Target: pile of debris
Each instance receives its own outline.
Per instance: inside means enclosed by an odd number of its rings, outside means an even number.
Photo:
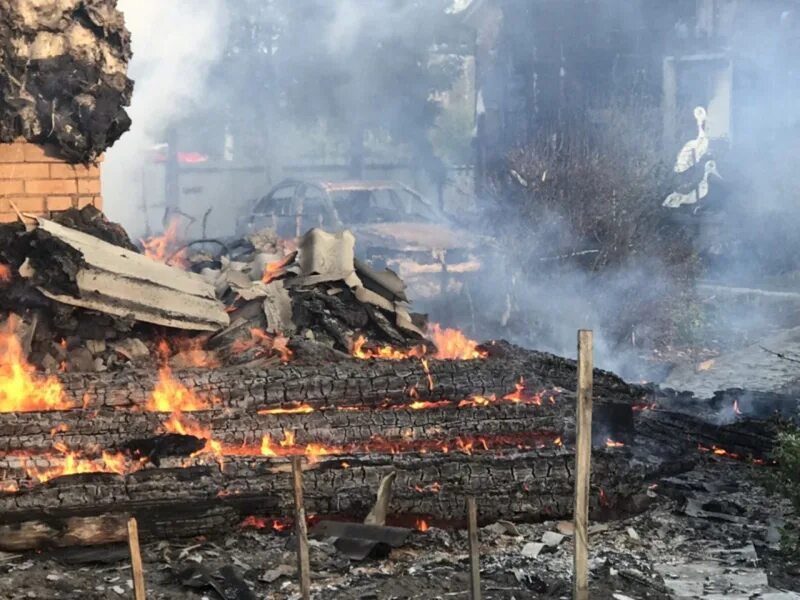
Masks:
[[[294,251],[283,255],[284,245],[268,230],[240,241],[236,247],[213,256],[202,250],[190,253],[184,248],[185,261],[199,273],[170,266],[141,253],[121,227],[109,222],[92,206],[60,213],[52,220],[37,218],[29,222],[0,226],[1,311],[15,315],[13,331],[34,364],[47,371],[101,371],[161,363],[166,353],[176,368],[242,365],[257,366],[280,362],[293,353],[298,360],[331,362],[349,357],[356,348],[367,353],[372,343],[403,348],[424,346],[425,316],[409,314],[405,285],[393,271],[376,271],[354,257],[354,238],[348,231],[332,234],[314,228],[301,238]]]
[[[69,0],[51,0],[47,2],[0,0],[0,138],[0,142],[11,142],[20,137],[39,144],[50,143],[58,147],[63,157],[75,162],[92,162],[130,128],[130,120],[124,109],[130,102],[133,84],[126,74],[131,53],[129,35],[115,0],[95,0],[84,2]]]

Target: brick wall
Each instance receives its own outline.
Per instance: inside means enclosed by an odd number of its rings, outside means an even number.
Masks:
[[[89,204],[102,208],[100,181],[100,167],[71,164],[59,158],[52,157],[53,152],[47,147],[22,141],[11,143],[0,143],[0,223],[13,221],[17,219],[12,203],[22,212],[46,216],[72,207],[81,208]]]

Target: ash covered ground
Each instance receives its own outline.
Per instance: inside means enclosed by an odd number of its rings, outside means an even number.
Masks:
[[[753,466],[711,456],[692,472],[659,481],[641,500],[641,513],[630,516],[608,515],[590,523],[591,597],[616,599],[719,598],[786,600],[800,598],[800,558],[781,553],[781,530],[799,521],[785,501],[766,493],[761,483],[768,467]],[[142,547],[148,597],[157,600],[217,598],[287,600],[299,597],[295,568],[295,547],[292,532],[246,527],[220,536],[175,542],[148,542]],[[349,561],[327,540],[311,541],[312,597],[318,600],[427,599],[468,598],[469,565],[466,531],[432,526],[425,531],[414,531],[405,545],[384,558]],[[487,600],[571,597],[572,544],[570,523],[511,524],[503,521],[486,525],[480,529],[482,590]],[[127,545],[98,549],[76,550],[0,555],[0,597],[7,599],[106,599],[133,597]]]

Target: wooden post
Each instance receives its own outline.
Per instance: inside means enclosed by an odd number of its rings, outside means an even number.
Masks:
[[[471,600],[481,600],[479,546],[477,520],[477,509],[476,502],[474,497],[467,497],[468,526],[469,542],[470,566],[470,594]]]
[[[591,432],[592,422],[592,383],[593,369],[592,346],[592,330],[578,330],[578,391],[576,415],[576,451],[574,522],[574,600],[589,600],[588,577],[588,516],[592,436]]]
[[[301,600],[310,600],[310,569],[306,519],[303,496],[302,465],[302,457],[295,455],[292,459],[292,469],[295,512],[295,529],[297,540],[298,573],[300,581]]]
[[[129,547],[131,558],[131,566],[135,600],[146,600],[146,591],[144,582],[143,567],[140,550],[138,531],[138,525],[135,518],[131,517],[127,522]]]

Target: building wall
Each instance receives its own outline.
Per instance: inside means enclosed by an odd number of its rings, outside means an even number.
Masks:
[[[81,208],[90,204],[102,209],[102,200],[100,188],[100,165],[71,164],[57,157],[51,148],[23,141],[0,144],[0,223],[15,221],[18,217],[14,207],[21,212],[45,216],[71,208]]]

